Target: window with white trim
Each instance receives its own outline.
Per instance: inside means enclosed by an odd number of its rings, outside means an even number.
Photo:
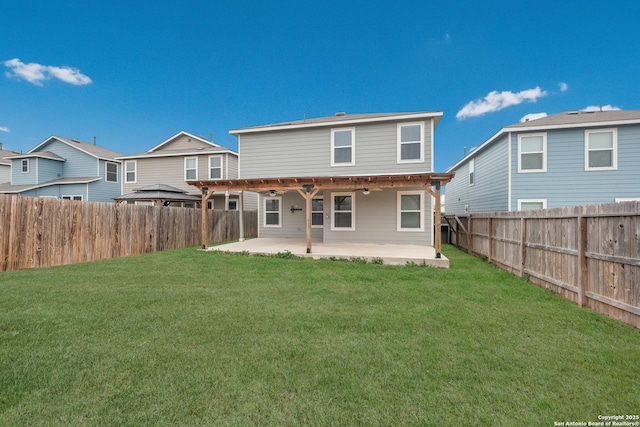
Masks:
[[[331,166],[347,166],[355,164],[355,129],[352,128],[331,129]]]
[[[424,125],[421,121],[416,123],[406,123],[397,125],[397,162],[401,163],[424,162]]]
[[[222,156],[209,156],[209,179],[214,180],[218,179],[222,179]]]
[[[29,159],[22,159],[21,164],[21,172],[24,173],[28,173],[29,171]]]
[[[231,211],[235,211],[238,210],[238,200],[228,200],[227,209],[227,210]]]
[[[547,140],[546,133],[541,133],[537,134],[528,134],[518,135],[518,173],[546,172],[547,166],[547,153],[546,155]]]
[[[355,230],[355,192],[346,192],[342,193],[332,193],[331,205],[332,219],[331,230],[340,230],[351,231]]]
[[[209,210],[213,210],[214,208],[214,200],[215,199],[211,198],[207,201],[207,207]]]
[[[188,157],[190,158],[185,158],[184,162],[185,168],[185,180],[193,180],[197,179],[197,173],[198,161],[197,157]]]
[[[399,191],[397,194],[397,231],[424,231],[424,202],[423,200],[424,192],[420,191]]]
[[[136,183],[137,175],[137,161],[135,160],[128,160],[126,161],[125,162],[125,183]]]
[[[547,203],[547,199],[518,199],[517,204],[518,202],[518,210],[521,211],[531,210],[546,209]]]
[[[61,199],[66,200],[72,200],[81,201],[83,200],[83,196],[81,195],[63,195],[62,194]]]
[[[585,170],[613,170],[617,169],[617,129],[601,129],[597,130],[585,130]]]
[[[468,164],[469,174],[469,186],[474,186],[475,182],[475,159],[473,158],[471,159],[470,159]]]
[[[323,227],[324,223],[324,198],[312,198],[312,228],[319,228]]]
[[[112,162],[107,162],[105,163],[106,173],[106,177],[105,175],[106,182],[110,182],[117,183],[118,181],[118,171],[117,164]]]
[[[281,217],[282,197],[264,197],[264,227],[281,227]]]

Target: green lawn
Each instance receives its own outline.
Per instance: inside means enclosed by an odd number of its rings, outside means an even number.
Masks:
[[[449,270],[413,266],[399,267],[347,262],[262,257],[199,251],[193,248],[63,267],[0,273],[0,425],[92,425],[96,426],[147,425],[529,425],[552,426],[555,421],[598,421],[598,415],[637,414],[640,410],[640,331],[575,305],[448,246],[443,251],[452,262]]]

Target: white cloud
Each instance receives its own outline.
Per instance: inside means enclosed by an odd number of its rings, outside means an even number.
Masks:
[[[0,131],[5,132],[10,132],[10,129],[9,128],[4,126],[0,126]]]
[[[568,84],[563,82],[559,82],[561,83],[558,83],[561,92],[564,92],[568,90]]]
[[[611,105],[599,105],[597,106],[589,106],[581,110],[582,111],[609,111],[620,110],[622,109]]]
[[[525,90],[515,93],[508,91],[501,92],[493,91],[488,94],[484,98],[469,102],[456,114],[456,118],[460,120],[470,117],[474,117],[501,110],[510,106],[518,105],[524,101],[535,102],[540,98],[548,95],[548,93],[539,87]]]
[[[81,73],[78,69],[70,67],[66,67],[50,66],[33,63],[26,64],[16,58],[4,62],[4,65],[11,70],[5,73],[9,77],[15,77],[24,79],[36,85],[41,86],[43,81],[53,78],[75,85],[85,85],[92,82],[89,77]]]
[[[541,113],[531,113],[526,115],[520,119],[520,123],[527,122],[534,120],[535,120],[549,116],[548,115],[548,114],[543,112]]]

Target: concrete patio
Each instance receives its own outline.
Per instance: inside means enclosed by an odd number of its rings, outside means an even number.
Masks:
[[[381,259],[384,264],[393,265],[404,265],[410,262],[420,265],[432,266],[442,268],[449,268],[449,261],[443,254],[442,258],[435,258],[436,253],[434,248],[430,246],[412,245],[380,244],[336,243],[312,243],[312,253],[306,254],[306,242],[301,239],[279,238],[255,238],[239,242],[230,243],[207,247],[206,251],[248,252],[252,254],[260,254],[269,255],[287,251],[302,257],[311,257],[315,259],[326,258],[366,258],[369,262],[375,259]]]

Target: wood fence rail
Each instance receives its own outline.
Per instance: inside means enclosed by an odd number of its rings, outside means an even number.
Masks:
[[[610,204],[572,207],[520,212],[502,212],[461,215],[444,215],[452,231],[451,242],[472,254],[485,257],[490,262],[505,270],[526,278],[536,285],[549,289],[567,299],[640,329],[640,202],[623,202]]]
[[[202,218],[200,209],[146,206],[123,204],[74,201],[0,194],[0,271],[61,265],[141,254],[151,252],[200,245],[202,236]],[[239,238],[239,211],[209,211],[209,242],[218,243]],[[257,211],[244,212],[244,223],[245,237],[257,237]]]

